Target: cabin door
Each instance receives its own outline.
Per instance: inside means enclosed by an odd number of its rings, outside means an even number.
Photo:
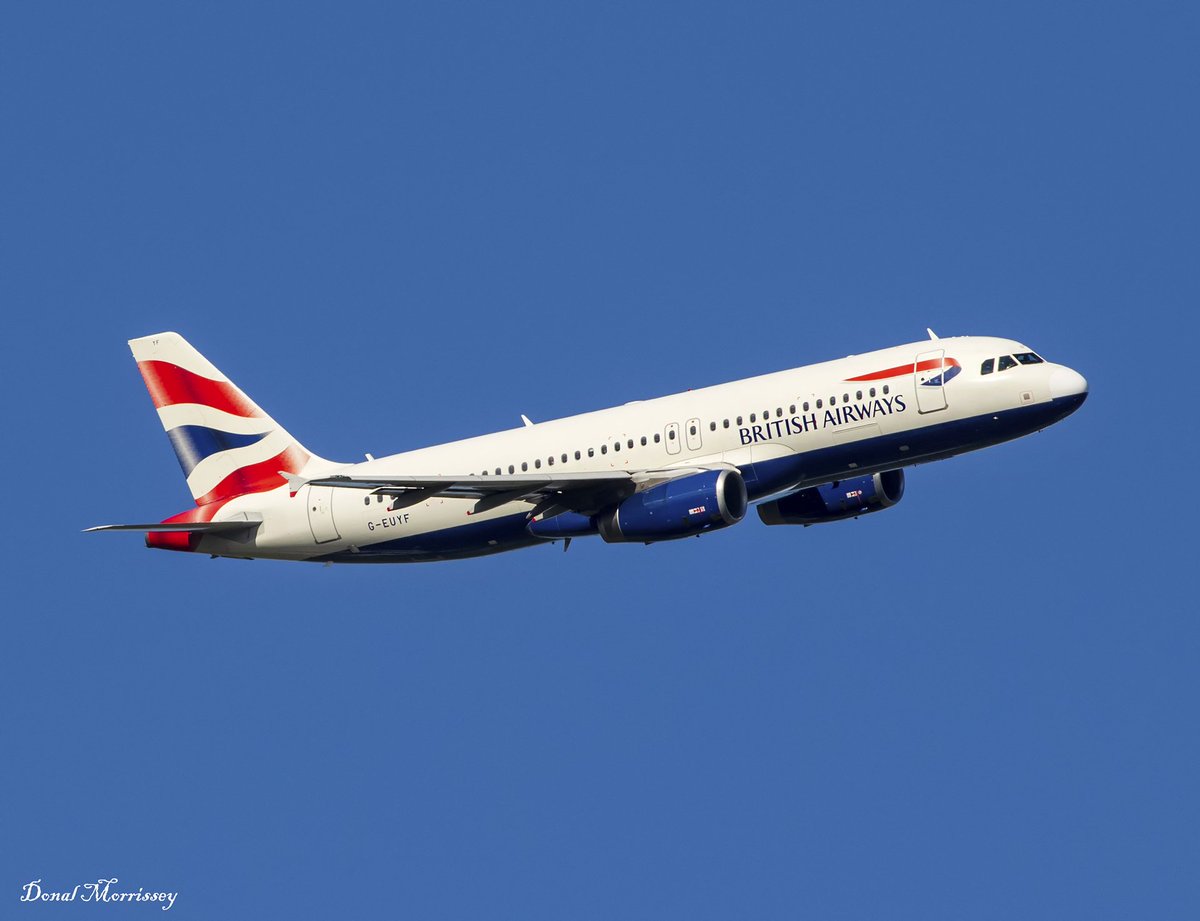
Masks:
[[[947,408],[944,384],[944,350],[939,349],[921,353],[916,358],[914,367],[915,387],[918,411],[923,414],[943,410]]]

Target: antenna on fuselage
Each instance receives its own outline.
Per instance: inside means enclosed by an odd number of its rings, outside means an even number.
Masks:
[[[522,420],[525,427],[531,427],[535,424],[524,414],[521,414],[520,417]]]
[[[938,340],[939,338],[935,332],[931,328],[927,328],[927,332],[931,340]]]

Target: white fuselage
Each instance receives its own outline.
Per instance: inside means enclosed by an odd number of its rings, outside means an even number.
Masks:
[[[951,456],[1040,430],[1075,410],[1086,394],[1086,382],[1071,369],[1045,361],[981,375],[982,361],[1030,350],[1011,339],[963,337],[924,341],[672,395],[318,471],[362,477],[636,471],[732,465],[742,471],[751,500],[802,487]],[[285,488],[239,497],[226,504],[217,519],[262,515],[262,522],[253,538],[243,543],[206,535],[200,549],[219,555],[350,561],[405,561],[477,555],[541,542],[525,533],[523,522],[533,504],[521,500],[476,513],[472,500],[437,496],[391,511],[391,497],[350,489],[306,485],[294,496]],[[943,369],[919,370],[941,353],[959,369],[930,385]],[[905,373],[880,375],[907,366]]]

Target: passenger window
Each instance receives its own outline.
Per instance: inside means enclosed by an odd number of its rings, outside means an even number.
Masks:
[[[982,363],[980,371],[980,375],[988,375],[993,373],[995,365],[995,358],[989,358]]]
[[[501,473],[501,468],[495,468],[495,475],[500,477]]]
[[[535,460],[534,464],[536,469],[540,469],[542,465],[541,462],[540,457],[539,459],[535,459]]]
[[[595,449],[593,448],[588,448],[587,450],[587,454],[589,458],[591,458],[595,456]]]
[[[655,444],[660,443],[661,439],[661,435],[658,433],[653,434],[653,440]]]
[[[578,461],[579,460],[581,459],[581,453],[578,449],[574,453],[574,459]]]
[[[693,436],[697,435],[697,428],[694,424],[689,426],[689,433]]]
[[[549,456],[547,462],[549,466],[553,466],[555,462],[555,458],[553,456]]]
[[[528,463],[526,462],[522,462],[521,464],[521,468],[523,472],[527,471],[528,469]]]
[[[510,464],[508,467],[508,472],[510,475],[515,473],[515,466]]]
[[[751,413],[749,419],[750,423],[752,424],[756,422],[757,414],[755,413]]]
[[[788,411],[789,415],[795,415],[796,411],[796,404],[791,404]]]
[[[1004,355],[999,357],[998,371],[1002,372],[1017,366],[1016,360],[1012,357],[1008,355]]]
[[[832,395],[834,396],[831,396],[829,402],[830,406],[832,406],[836,405],[836,395]]]
[[[742,426],[743,422],[743,417],[741,416],[737,416],[736,419],[736,423],[739,427]]]
[[[634,440],[629,438],[627,442],[627,446],[629,449],[633,449],[634,445]]]
[[[728,418],[727,418],[723,420],[723,428],[728,429],[730,426],[730,422]]]
[[[608,450],[606,445],[602,445],[601,448],[601,453],[602,455],[606,455]]]
[[[776,416],[778,417],[782,417],[783,413],[783,409],[779,406],[776,410]]]
[[[668,436],[669,440],[675,440],[676,436],[676,433],[674,429],[670,429],[668,432]]]
[[[849,402],[849,395],[847,394],[843,394],[843,402]]]
[[[364,497],[364,504],[368,506],[369,506],[370,502],[370,497],[369,495]]]
[[[869,396],[873,399],[876,395],[876,388],[872,387],[869,391]]]
[[[862,401],[861,400],[863,399],[863,395],[862,391],[857,391],[856,394],[856,400]]]
[[[714,421],[710,422],[710,431],[716,432],[716,423],[717,422]]]
[[[1027,352],[1025,353],[1019,353],[1014,356],[1019,363],[1025,365],[1029,365],[1043,363],[1043,359],[1031,352]]]
[[[565,452],[561,456],[561,462],[565,464],[566,463],[568,462],[568,456]]]
[[[819,410],[823,408],[823,400],[821,399],[817,399],[816,404],[816,408]]]
[[[882,393],[885,395],[889,394],[890,390],[889,385],[884,385],[882,389]]]
[[[811,405],[807,402],[806,401],[803,405],[803,411],[807,413],[808,411],[809,413],[810,406]]]

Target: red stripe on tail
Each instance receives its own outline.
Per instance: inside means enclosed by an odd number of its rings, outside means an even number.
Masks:
[[[286,480],[279,474],[280,470],[297,474],[310,459],[306,451],[294,445],[269,460],[239,468],[227,476],[210,491],[195,500],[199,507],[249,493],[264,492],[286,484]]]
[[[179,404],[194,403],[215,408],[234,415],[250,418],[263,416],[262,412],[230,383],[212,380],[186,370],[168,362],[156,361],[142,361],[138,366],[156,408]]]

